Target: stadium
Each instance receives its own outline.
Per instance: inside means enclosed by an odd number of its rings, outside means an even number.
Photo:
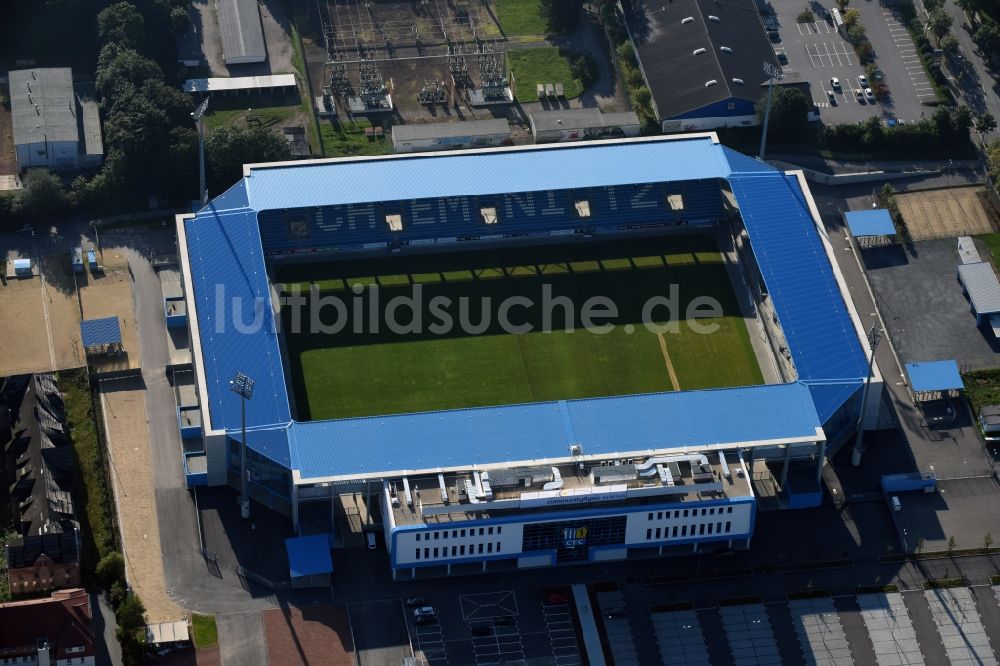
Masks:
[[[468,566],[489,570],[749,547],[758,510],[813,507],[821,503],[821,466],[877,413],[882,378],[868,363],[868,346],[805,181],[722,146],[713,133],[571,144],[247,165],[242,180],[193,215],[178,216],[177,227],[194,369],[196,404],[178,404],[188,485],[247,485],[250,498],[287,515],[299,536],[334,532],[331,506],[338,496],[353,496],[368,528],[383,535],[395,577]],[[253,379],[252,396],[239,396],[232,381],[241,374]]]

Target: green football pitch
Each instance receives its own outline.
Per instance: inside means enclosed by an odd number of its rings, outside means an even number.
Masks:
[[[313,288],[324,297],[343,302],[343,308],[306,306],[299,312],[296,332],[291,308],[286,305],[282,317],[299,419],[314,420],[663,391],[762,384],[762,377],[724,265],[712,239],[700,236],[672,236],[663,238],[346,261],[283,267],[276,276],[286,290]],[[712,298],[721,307],[720,317],[700,318],[697,323],[713,331],[696,330],[685,318],[691,300],[700,297]],[[593,316],[591,326],[611,324],[603,334],[584,327],[584,304],[599,295],[615,303],[615,316]],[[513,296],[526,299],[509,308],[507,319],[514,325],[531,327],[531,333],[509,333],[499,324],[500,305]],[[389,331],[387,306],[396,297],[417,298],[422,306],[396,305],[392,320],[413,330]],[[664,332],[644,325],[643,309],[655,298],[662,299],[649,318],[659,326],[672,319],[678,325]],[[335,332],[308,331],[314,314]],[[434,301],[447,298],[448,306],[435,310]],[[442,311],[456,323],[447,331]],[[370,325],[373,314],[380,324],[377,331]],[[459,325],[463,316],[476,329]]]

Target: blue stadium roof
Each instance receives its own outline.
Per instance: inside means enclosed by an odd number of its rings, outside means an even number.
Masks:
[[[119,320],[116,315],[104,318],[89,320],[82,320],[80,325],[82,341],[84,348],[90,348],[121,343],[122,337]]]
[[[918,393],[947,391],[965,389],[956,360],[942,360],[925,362],[907,363],[905,367],[913,391]]]
[[[317,534],[307,536],[287,538],[285,542],[289,565],[289,572],[292,579],[308,576],[332,573],[333,569],[330,538],[328,534]]]
[[[894,224],[889,211],[885,209],[876,209],[872,210],[851,211],[844,214],[851,234],[855,237],[888,236],[894,236],[896,232]]]
[[[253,167],[249,175],[184,223],[201,348],[211,427],[237,433],[240,426],[240,400],[227,386],[237,371],[256,379],[256,392],[247,410],[249,447],[311,478],[384,470],[429,468],[566,455],[568,445],[579,440],[587,453],[624,451],[810,435],[855,396],[867,371],[865,355],[797,179],[717,144],[710,138],[660,139],[655,140],[569,144],[542,148],[436,154],[432,156],[350,159],[333,162]],[[739,207],[767,290],[777,313],[801,384],[570,401],[307,423],[292,423],[278,330],[269,291],[258,212],[378,202],[685,181],[727,179]],[[365,236],[365,226],[348,224],[355,238]],[[385,242],[385,228],[371,231],[373,241]],[[418,232],[433,239],[433,224]],[[335,235],[339,226],[326,226],[326,233]]]
[[[443,468],[568,457],[570,444],[581,443],[584,455],[598,455],[755,441],[814,437],[820,424],[807,387],[799,383],[776,385],[612,397],[326,421],[294,423],[289,432],[292,468],[300,470],[302,479],[356,475],[377,471],[398,471]]]

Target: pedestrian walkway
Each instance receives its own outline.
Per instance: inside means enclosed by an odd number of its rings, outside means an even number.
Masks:
[[[888,594],[863,594],[856,596],[864,623],[870,637],[879,666],[921,666],[925,663],[918,644],[913,627],[901,594],[896,593]]]
[[[734,662],[738,666],[762,666],[769,665],[780,666],[782,662],[767,614],[763,604],[748,604],[750,605],[726,606],[719,609]]]
[[[854,662],[849,646],[832,599],[828,597],[821,598],[794,600],[789,602],[792,620],[800,643],[806,664],[821,666],[853,666]]]
[[[678,610],[680,611],[652,612],[651,617],[654,632],[660,651],[662,663],[680,666],[709,666],[711,662],[709,656],[705,639],[700,626],[696,612],[692,610]]]
[[[971,592],[968,588],[950,588],[924,591],[924,595],[930,608],[933,619],[940,635],[948,658],[953,666],[994,665],[998,663],[994,655]]]

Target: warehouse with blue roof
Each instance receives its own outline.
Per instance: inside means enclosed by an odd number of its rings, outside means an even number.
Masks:
[[[202,427],[201,438],[206,473],[191,482],[241,487],[242,401],[229,387],[235,373],[244,372],[256,381],[244,424],[248,496],[287,515],[299,532],[302,513],[344,491],[362,495],[386,541],[395,575],[474,561],[487,570],[495,560],[515,560],[519,567],[622,558],[639,549],[671,554],[711,547],[749,547],[761,489],[752,479],[759,464],[775,469],[775,502],[786,509],[819,505],[821,465],[863,424],[877,416],[881,378],[875,367],[867,404],[862,404],[869,348],[804,180],[721,146],[713,133],[568,144],[249,165],[238,183],[193,215],[178,216],[179,244]],[[511,243],[552,242],[667,233],[681,227],[687,232],[728,234],[774,357],[778,380],[761,386],[606,397],[320,421],[297,421],[289,391],[278,304],[268,270],[279,263],[412,252],[438,252]],[[588,215],[579,215],[580,198],[585,196]],[[407,224],[392,229],[391,219],[405,219]]]

